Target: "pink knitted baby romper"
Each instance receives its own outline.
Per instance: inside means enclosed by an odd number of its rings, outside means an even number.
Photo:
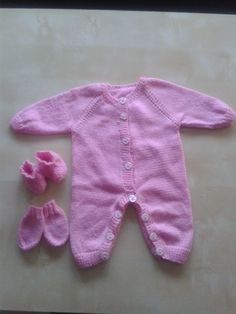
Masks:
[[[192,248],[193,228],[192,211],[189,191],[187,183],[183,152],[180,136],[180,128],[185,127],[206,128],[210,129],[228,127],[235,118],[233,110],[221,100],[182,86],[156,78],[140,77],[137,82],[131,84],[115,85],[108,83],[96,83],[79,86],[49,98],[44,99],[26,107],[12,118],[10,124],[14,131],[22,133],[46,135],[53,134],[68,134],[72,141],[72,194],[70,213],[70,242],[74,259],[81,268],[93,266],[109,258],[117,236],[128,203],[132,203],[135,207],[139,223],[149,249],[155,257],[183,264],[187,259]]]

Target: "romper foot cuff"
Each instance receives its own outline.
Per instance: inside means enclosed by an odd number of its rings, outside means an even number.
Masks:
[[[191,250],[180,247],[172,246],[165,246],[164,248],[160,247],[155,248],[153,251],[153,255],[158,258],[160,258],[164,260],[167,260],[171,262],[179,263],[181,264],[186,262],[190,253]]]
[[[74,258],[77,265],[82,268],[87,268],[95,266],[100,263],[109,259],[110,255],[106,252],[105,251],[103,252],[96,250],[98,251],[87,252],[78,254],[74,252]]]

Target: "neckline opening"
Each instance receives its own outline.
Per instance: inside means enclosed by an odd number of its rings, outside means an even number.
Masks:
[[[122,98],[130,101],[130,100],[134,98],[141,86],[143,85],[144,77],[139,77],[137,81],[135,82],[124,84],[112,84],[108,82],[104,83],[103,86],[103,95],[110,101],[114,103],[119,103]],[[113,91],[121,89],[130,88],[128,87],[133,87],[129,93],[120,97],[115,97],[117,96],[112,95],[111,91]]]

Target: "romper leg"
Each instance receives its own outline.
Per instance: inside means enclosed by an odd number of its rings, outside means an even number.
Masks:
[[[112,250],[115,244],[126,208],[126,199],[122,195],[118,196],[114,196],[113,194],[105,193],[96,194],[93,197],[85,195],[75,202],[72,202],[70,212],[70,241],[72,253],[76,263],[82,268],[86,268],[94,266],[108,259],[111,255]]]
[[[144,191],[137,192],[138,197],[135,206],[138,216],[138,220],[146,242],[152,254],[158,258],[160,258],[179,263],[184,263],[187,259],[190,253],[192,247],[193,233],[193,226],[192,211],[189,194],[187,190],[181,193],[176,189],[168,189],[167,185],[164,185],[164,189],[160,187],[149,187],[148,191],[142,190]],[[173,182],[169,184],[174,184]]]

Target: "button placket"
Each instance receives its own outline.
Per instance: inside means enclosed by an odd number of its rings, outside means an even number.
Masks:
[[[133,164],[129,161],[125,162],[124,166],[126,170],[130,170],[132,168]]]
[[[134,168],[133,160],[132,159],[130,146],[131,144],[129,127],[128,120],[129,120],[128,113],[127,104],[127,100],[125,97],[121,97],[123,98],[120,98],[120,104],[122,104],[120,114],[120,120],[121,120],[119,125],[120,137],[120,148],[122,168],[122,173],[123,185],[126,191],[134,191],[134,184],[133,180]]]
[[[122,143],[125,145],[129,144],[129,138],[127,137],[123,137],[122,139]]]
[[[126,98],[125,97],[121,97],[119,100],[119,103],[123,105],[126,103]]]
[[[164,247],[163,246],[163,242],[156,232],[152,231],[149,231],[149,239],[153,242],[154,242],[153,244],[154,248],[153,250],[154,254],[162,257],[165,255]]]
[[[126,112],[121,112],[120,115],[120,119],[124,121],[126,121],[128,116]]]

